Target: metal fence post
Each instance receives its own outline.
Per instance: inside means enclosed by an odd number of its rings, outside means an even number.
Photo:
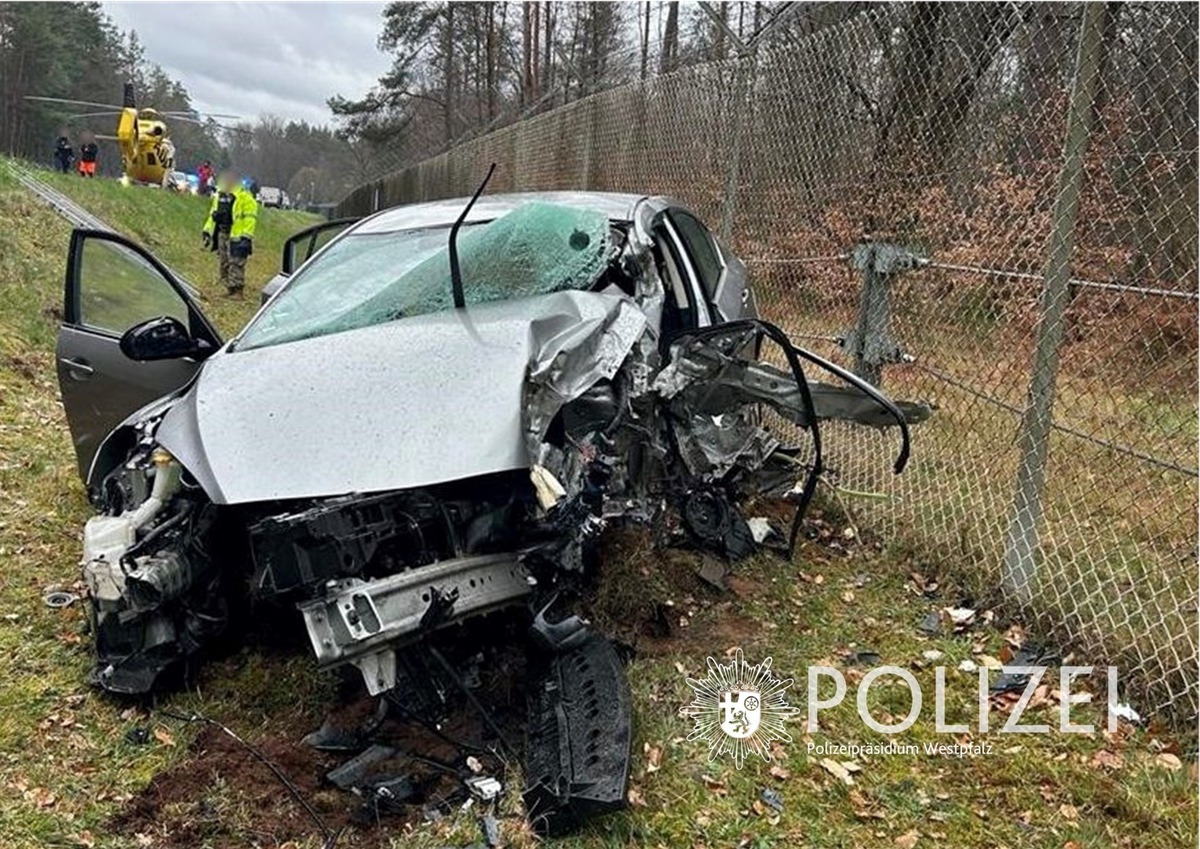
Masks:
[[[734,82],[731,88],[731,101],[728,106],[732,121],[729,145],[729,153],[726,164],[725,184],[720,213],[719,236],[726,245],[732,245],[733,224],[737,206],[742,151],[747,111],[754,112],[749,104],[749,94],[752,89],[754,77],[757,72],[757,49],[751,48],[739,56],[735,63]]]
[[[845,334],[841,345],[853,358],[852,370],[855,374],[877,387],[882,386],[882,368],[884,364],[904,362],[904,355],[891,335],[891,286],[894,277],[901,272],[921,265],[925,260],[896,245],[866,241],[856,245],[851,254],[851,266],[863,272],[863,284],[856,326]]]
[[[1042,518],[1049,436],[1052,428],[1055,385],[1066,308],[1080,194],[1084,176],[1084,159],[1091,129],[1101,56],[1106,8],[1104,3],[1085,3],[1083,9],[1075,74],[1069,102],[1067,127],[1053,219],[1054,226],[1045,269],[1031,379],[1019,437],[1020,458],[1016,474],[1014,497],[1002,568],[1001,587],[1021,604],[1032,600],[1037,556],[1039,524]]]

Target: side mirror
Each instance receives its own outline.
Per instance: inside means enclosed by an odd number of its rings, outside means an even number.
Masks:
[[[204,342],[193,339],[188,330],[180,321],[172,317],[165,316],[148,320],[132,327],[123,334],[119,342],[120,351],[134,361],[149,361],[180,358],[206,354],[211,346]]]

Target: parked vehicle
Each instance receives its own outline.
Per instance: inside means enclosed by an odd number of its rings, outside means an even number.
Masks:
[[[257,200],[263,207],[284,208],[286,193],[281,189],[277,187],[264,186],[259,189]]]

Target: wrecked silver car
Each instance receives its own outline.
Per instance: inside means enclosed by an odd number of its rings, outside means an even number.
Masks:
[[[168,686],[265,603],[291,609],[321,667],[356,666],[370,694],[428,702],[428,672],[412,660],[454,626],[515,616],[531,659],[525,753],[526,803],[549,832],[624,803],[629,762],[630,700],[618,652],[558,603],[596,572],[595,540],[616,522],[676,522],[695,544],[736,559],[756,544],[735,500],[746,492],[788,492],[802,513],[820,472],[819,420],[833,418],[900,428],[907,457],[907,423],[922,419],[927,407],[895,404],[759,320],[743,266],[688,209],[670,199],[613,194],[547,193],[491,196],[394,208],[345,227],[296,270],[236,338],[223,342],[178,281],[149,253],[113,233],[77,230],[72,238],[58,358],[61,389],[83,478],[99,513],[84,528],[82,566],[94,616],[95,684],[114,693],[140,694]],[[785,445],[761,424],[769,414],[808,430],[805,450]],[[817,363],[850,383],[834,386],[807,379],[803,367]],[[461,685],[452,659],[432,648],[439,668]]]

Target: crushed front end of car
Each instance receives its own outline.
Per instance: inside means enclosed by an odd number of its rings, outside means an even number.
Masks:
[[[734,560],[756,547],[737,502],[750,493],[775,493],[795,501],[798,523],[821,471],[820,420],[833,418],[900,427],[904,443],[897,471],[907,455],[907,424],[929,415],[924,405],[897,405],[791,342],[774,326],[751,318],[662,338],[665,293],[650,238],[639,225],[617,228],[600,216],[553,208],[502,218],[465,247],[467,310],[450,309],[443,267],[418,268],[407,302],[373,303],[393,324],[374,327],[380,315],[348,317],[345,333],[465,333],[494,373],[467,376],[496,385],[511,370],[517,379],[493,409],[481,384],[439,385],[463,412],[478,404],[492,427],[480,434],[480,416],[407,424],[398,419],[394,432],[337,443],[355,462],[334,463],[326,493],[311,481],[330,446],[295,457],[296,492],[276,481],[287,473],[265,448],[256,462],[275,471],[270,487],[253,478],[222,481],[223,458],[193,445],[196,386],[122,429],[103,450],[122,457],[91,493],[102,512],[85,527],[83,569],[95,618],[95,683],[113,692],[138,695],[160,687],[215,645],[257,604],[288,605],[297,612],[320,667],[355,666],[369,692],[415,711],[435,710],[450,687],[430,683],[436,678],[471,689],[444,645],[470,656],[481,634],[516,635],[526,656],[525,799],[531,821],[550,834],[625,804],[632,736],[631,700],[619,653],[576,612],[580,590],[603,573],[597,542],[614,525],[670,523],[685,528],[692,543]],[[421,428],[444,436],[407,464],[413,479],[388,477],[383,442],[413,438]],[[787,445],[762,423],[769,413],[808,432],[805,449]],[[846,389],[812,381],[803,370],[816,364],[854,383]],[[432,346],[403,369],[417,370],[456,351]],[[405,399],[410,421],[432,396]],[[345,477],[346,468],[361,468],[360,486]],[[517,458],[488,465],[481,457]],[[381,489],[387,479],[412,483]],[[372,403],[392,404],[383,392]]]

